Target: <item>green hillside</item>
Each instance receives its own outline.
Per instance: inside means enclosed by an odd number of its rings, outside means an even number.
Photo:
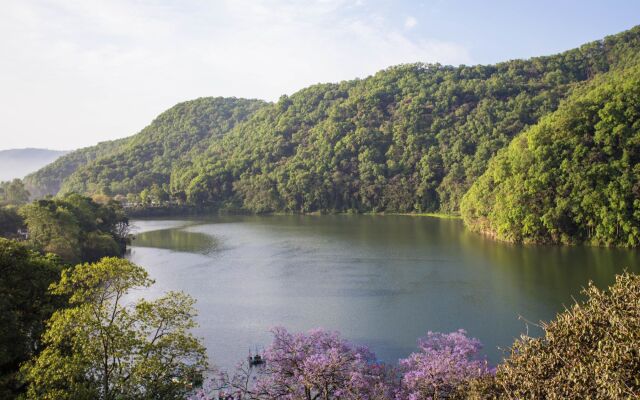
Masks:
[[[567,186],[580,162],[597,165],[620,157],[602,151],[631,152],[636,139],[590,148],[588,136],[604,128],[596,108],[612,106],[606,96],[623,95],[615,91],[632,81],[640,49],[640,26],[618,34],[557,55],[482,66],[450,66],[414,64],[391,67],[367,78],[312,86],[271,104],[255,100],[208,98],[181,103],[162,114],[138,135],[69,154],[28,178],[27,182],[47,193],[76,191],[90,194],[125,195],[145,203],[170,200],[194,206],[238,208],[253,212],[459,212],[462,197],[474,185],[463,206],[464,217],[471,228],[509,241],[569,242],[586,240],[597,243],[636,245],[636,222],[628,195],[637,195],[633,157],[599,169],[597,177],[584,178],[583,187]],[[546,135],[553,137],[559,149],[530,145],[548,152],[540,160],[521,154],[525,140]],[[496,178],[495,173],[515,158],[522,157],[522,173]],[[620,113],[627,113],[639,104],[631,92],[615,101]],[[576,211],[577,204],[562,204],[562,200],[582,196],[586,214]],[[583,143],[587,157],[557,150]],[[491,170],[484,174],[491,159],[523,132],[492,164]],[[539,203],[530,192],[543,191],[550,197]],[[587,100],[594,109],[574,111]],[[556,126],[559,120],[576,122],[577,126]],[[547,176],[549,180],[530,180],[537,174]],[[512,193],[511,186],[527,190]],[[595,189],[600,197],[589,197]]]
[[[457,67],[417,64],[392,67],[366,79],[312,86],[262,109],[210,148],[190,167],[175,171],[171,181],[171,190],[195,204],[232,204],[256,212],[281,211],[305,212],[314,211],[386,211],[457,212],[462,195],[485,170],[488,161],[526,127],[536,124],[541,117],[554,111],[573,88],[612,68],[624,65],[640,50],[640,28],[633,29],[555,56],[513,61],[487,66],[465,66]]]
[[[599,245],[637,246],[640,242],[640,65],[626,70],[613,72],[601,77],[573,95],[554,113],[518,137],[491,162],[488,169],[464,197],[461,207],[465,222],[471,229],[488,234],[502,240],[517,242],[566,243],[586,242]]]
[[[170,173],[174,165],[182,160],[186,160],[202,151],[265,103],[261,101],[219,97],[217,98],[203,98],[181,103],[164,112],[138,134],[128,138],[103,143],[71,153],[28,177],[26,181],[30,189],[41,195],[71,192],[117,194],[138,193],[151,185],[168,186]]]
[[[85,165],[99,157],[104,157],[110,155],[121,146],[127,142],[128,138],[98,143],[97,145],[80,149],[67,154],[59,158],[52,163],[25,177],[24,181],[30,193],[36,197],[43,197],[50,194],[54,195],[58,193],[63,182],[67,178],[81,166]]]

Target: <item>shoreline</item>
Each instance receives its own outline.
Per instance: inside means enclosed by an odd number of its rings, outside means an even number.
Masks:
[[[184,207],[158,207],[156,208],[151,208],[132,210],[134,212],[127,212],[127,217],[134,219],[157,218],[171,218],[189,216],[205,216],[218,215],[223,216],[272,215],[302,215],[313,216],[336,215],[360,215],[383,216],[399,216],[422,217],[429,217],[433,218],[462,220],[462,217],[458,214],[441,213],[437,212],[423,213],[379,212],[375,212],[371,211],[367,212],[324,212],[320,211],[306,212],[281,212],[283,211],[260,213],[254,213],[240,209],[232,210],[225,210],[210,208]]]

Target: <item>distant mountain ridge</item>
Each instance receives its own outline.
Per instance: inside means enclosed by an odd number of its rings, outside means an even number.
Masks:
[[[64,151],[34,148],[24,148],[20,149],[16,149],[0,150],[0,181],[5,181],[24,177],[28,174],[32,173],[49,164],[64,155],[70,153],[70,151]]]

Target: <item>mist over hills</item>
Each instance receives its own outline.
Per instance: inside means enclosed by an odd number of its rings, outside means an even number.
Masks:
[[[0,181],[5,181],[17,178],[22,178],[29,174],[38,170],[54,161],[60,157],[71,151],[62,151],[45,149],[31,148],[25,148],[23,149],[16,149],[0,150]]]

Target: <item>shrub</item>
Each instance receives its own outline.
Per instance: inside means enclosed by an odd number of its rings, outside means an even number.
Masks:
[[[583,291],[587,297],[585,303],[577,303],[557,316],[555,320],[543,326],[545,333],[543,337],[535,338],[524,336],[514,343],[510,357],[498,367],[496,379],[498,386],[502,387],[504,397],[524,399],[529,398],[563,399],[568,398],[586,398],[611,399],[640,397],[640,276],[626,273],[616,277],[615,284],[606,291],[601,291],[591,284]]]

